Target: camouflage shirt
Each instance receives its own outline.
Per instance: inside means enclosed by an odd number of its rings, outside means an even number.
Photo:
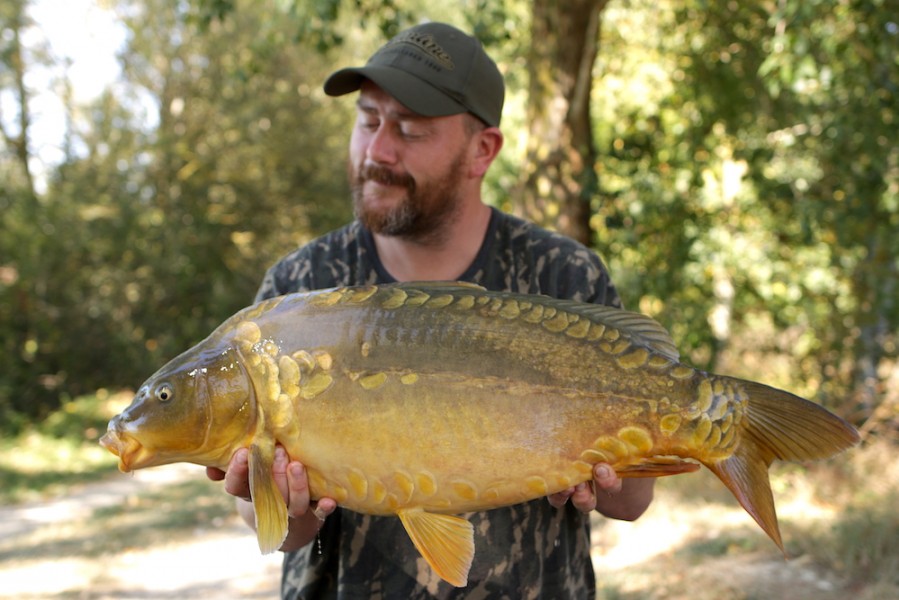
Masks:
[[[316,541],[295,552],[284,553],[282,599],[348,598],[467,598],[592,598],[595,594],[595,579],[590,557],[589,518],[568,503],[563,509],[554,509],[545,498],[526,503],[467,515],[475,530],[475,557],[466,588],[455,588],[439,579],[423,561],[397,518],[370,516],[339,509],[327,519]],[[476,258],[459,280],[476,283],[491,290],[546,294],[555,297],[618,306],[621,302],[602,262],[592,251],[568,238],[547,231],[512,216],[493,210],[487,234]],[[305,245],[282,259],[268,271],[256,299],[260,300],[292,292],[340,286],[395,282],[379,260],[371,233],[355,222]]]

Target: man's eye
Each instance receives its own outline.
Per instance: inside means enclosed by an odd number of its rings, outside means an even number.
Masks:
[[[410,126],[403,126],[400,131],[403,137],[412,139],[422,137],[423,133],[420,127]]]

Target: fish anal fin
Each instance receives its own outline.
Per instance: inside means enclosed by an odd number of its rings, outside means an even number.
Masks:
[[[286,504],[284,499],[277,487],[272,472],[272,466],[274,454],[274,443],[269,450],[253,443],[249,449],[249,481],[256,521],[257,539],[261,552],[266,555],[279,549],[287,536],[288,528],[288,517]]]
[[[465,587],[467,580],[474,554],[473,526],[467,520],[455,516],[431,513],[418,509],[403,509],[398,512],[398,516],[416,548],[439,577],[456,587]]]
[[[638,478],[659,477],[694,472],[700,469],[700,465],[694,462],[687,461],[676,457],[655,457],[651,459],[646,459],[639,463],[616,468],[616,472],[620,478]]]

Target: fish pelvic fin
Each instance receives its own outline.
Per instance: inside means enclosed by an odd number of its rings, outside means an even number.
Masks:
[[[398,516],[416,548],[439,577],[456,587],[463,587],[467,584],[468,574],[474,557],[474,544],[473,527],[469,521],[455,516],[431,513],[419,508],[398,510]]]
[[[740,441],[733,453],[726,459],[704,463],[727,486],[743,507],[786,555],[778,524],[768,473],[768,469],[773,460],[800,461],[817,460],[831,457],[858,443],[860,439],[857,430],[844,420],[816,404],[787,392],[754,382],[741,381],[740,385],[748,394],[748,402]]]
[[[274,443],[268,447],[253,443],[249,449],[249,481],[255,514],[257,537],[260,550],[263,554],[268,554],[278,550],[286,538],[288,531],[288,517],[286,504],[280,492],[277,488],[272,472],[272,465],[274,457]]]

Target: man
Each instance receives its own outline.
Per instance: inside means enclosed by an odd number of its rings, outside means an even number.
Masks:
[[[256,300],[292,292],[338,286],[420,280],[459,280],[477,283],[490,289],[535,293],[619,306],[619,298],[599,258],[583,246],[486,206],[481,199],[482,178],[504,144],[499,127],[505,89],[498,69],[475,39],[448,25],[433,23],[410,28],[389,41],[363,67],[339,70],[325,82],[325,93],[336,96],[358,91],[357,115],[349,146],[349,173],[357,220],[289,254],[268,271]],[[592,486],[586,483],[548,498],[471,515],[476,541],[476,556],[466,588],[455,589],[437,578],[419,556],[397,518],[368,516],[341,509],[328,497],[311,504],[304,468],[279,449],[273,468],[290,513],[290,529],[285,545],[282,598],[409,598],[432,597],[501,598],[592,598],[595,582],[589,554],[589,514],[594,508],[607,516],[631,520],[640,516],[652,499],[652,479],[619,480],[609,465],[597,465]],[[233,457],[227,474],[210,469],[209,478],[225,480],[226,491],[238,497],[240,514],[252,525],[245,449]]]

